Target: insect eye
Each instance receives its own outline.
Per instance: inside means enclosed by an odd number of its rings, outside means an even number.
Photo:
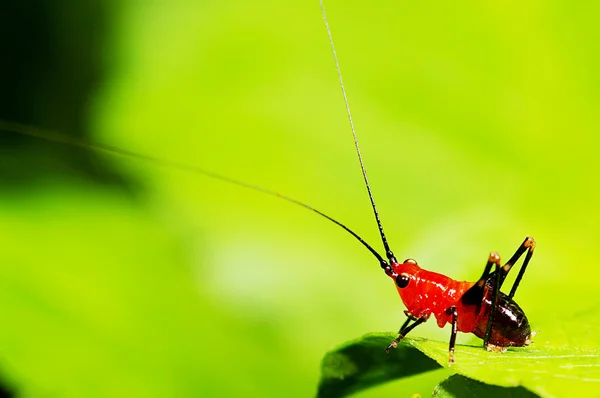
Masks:
[[[405,260],[404,259],[404,263],[408,263],[417,265],[417,264],[416,260],[412,259],[413,258],[409,258]]]
[[[409,275],[405,274],[398,274],[395,280],[396,285],[400,288],[405,288],[408,284],[410,280],[410,279]]]

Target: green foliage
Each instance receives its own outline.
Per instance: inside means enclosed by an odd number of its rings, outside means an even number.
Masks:
[[[521,387],[503,388],[482,383],[460,375],[454,375],[443,381],[434,391],[433,394],[436,398],[471,398],[490,397],[488,398],[499,397],[528,398],[534,398],[538,396]]]
[[[460,345],[456,347],[455,362],[450,369],[458,374],[443,381],[433,392],[443,397],[475,397],[486,396],[495,397],[512,396],[523,397],[584,396],[600,382],[600,351],[588,350],[563,345],[541,349],[533,347],[512,348],[505,353],[490,353],[479,347]],[[319,392],[324,396],[342,396],[378,384],[432,370],[437,367],[430,359],[435,360],[439,365],[448,367],[448,344],[422,339],[406,338],[398,347],[397,352],[386,356],[383,348],[397,336],[391,333],[369,334],[345,344],[327,354],[323,360]]]
[[[326,354],[321,366],[322,375],[318,390],[318,397],[338,397],[348,395],[357,391],[395,379],[407,377],[439,368],[437,363],[410,345],[402,344],[388,355],[382,350],[390,341],[389,334],[370,334],[359,339],[348,343]]]

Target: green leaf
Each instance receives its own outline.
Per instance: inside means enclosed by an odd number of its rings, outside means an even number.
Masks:
[[[438,385],[432,394],[437,398],[453,398],[457,397],[464,398],[478,398],[484,396],[488,398],[509,396],[515,398],[534,398],[538,396],[522,387],[515,387],[505,388],[487,384],[459,375],[453,375]]]
[[[600,384],[600,355],[598,350],[568,347],[536,347],[512,348],[504,353],[487,352],[479,346],[456,345],[455,363],[448,368],[462,376],[445,380],[436,391],[444,391],[445,396],[483,396],[478,391],[487,391],[486,396],[495,393],[504,396],[508,394],[529,394],[520,396],[533,396],[533,392],[541,396],[586,396]],[[396,335],[392,333],[373,333],[349,342],[326,354],[322,364],[322,376],[319,387],[319,396],[342,396],[395,379],[403,378],[443,366],[448,367],[448,343],[416,338],[406,338],[388,355],[382,350]]]
[[[485,383],[508,387],[522,386],[542,396],[587,396],[590,391],[595,391],[600,383],[600,354],[598,350],[580,349],[565,346],[553,348],[549,347],[537,348],[533,346],[521,348],[513,348],[504,353],[496,353],[488,352],[479,347],[461,345],[456,347],[455,356],[455,363],[451,368],[460,374]],[[447,343],[418,339],[406,339],[409,343],[442,365],[447,367]]]
[[[424,355],[417,349],[407,344],[401,344],[387,355],[383,349],[396,337],[388,333],[373,333],[349,342],[327,353],[322,362],[322,375],[318,389],[318,397],[341,397],[375,385],[396,379],[410,376],[440,368],[436,362]]]

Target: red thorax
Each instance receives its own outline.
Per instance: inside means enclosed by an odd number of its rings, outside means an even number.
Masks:
[[[448,308],[455,306],[460,314],[458,318],[458,331],[470,333],[476,328],[480,316],[475,305],[463,305],[461,299],[465,292],[474,285],[474,282],[456,281],[444,275],[422,269],[412,260],[408,260],[401,264],[393,263],[392,268],[395,274],[408,276],[410,280],[406,287],[402,288],[396,286],[401,298],[407,309],[408,313],[416,318],[428,317],[433,313],[439,327],[443,327],[447,322],[451,322],[451,316],[446,312]]]

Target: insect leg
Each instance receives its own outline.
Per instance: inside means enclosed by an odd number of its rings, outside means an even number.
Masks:
[[[484,287],[487,280],[490,274],[491,269],[494,264],[496,264],[497,268],[500,266],[500,256],[495,252],[490,253],[490,254],[482,275],[478,281],[463,295],[462,300],[463,305],[473,305],[477,306],[477,312],[478,312],[484,297]]]
[[[427,318],[423,317],[416,319],[413,323],[409,325],[411,320],[410,316],[400,329],[398,337],[391,342],[385,349],[386,353],[389,353],[390,349],[397,347],[398,342],[404,338],[410,331],[427,320]]]
[[[500,288],[508,273],[512,267],[527,250],[527,253],[520,270],[508,296],[509,300],[513,298],[526,269],[529,262],[533,254],[536,244],[533,238],[527,237],[520,246],[514,254],[508,261],[501,269],[502,277],[501,276]]]
[[[398,334],[402,334],[405,329],[406,329],[409,324],[411,320],[417,320],[415,319],[410,318],[412,317],[407,317],[406,321],[403,324],[400,328]]]
[[[478,287],[483,288],[485,284],[485,282],[488,278],[492,265],[496,264],[498,268],[500,264],[500,257],[498,253],[494,252],[490,253],[490,254],[482,275],[476,284]]]
[[[454,364],[454,355],[455,347],[457,332],[457,328],[458,312],[455,306],[451,306],[446,311],[447,313],[452,315],[452,329],[451,336],[449,344],[449,365]]]
[[[501,270],[499,263],[496,263],[496,269],[495,276],[496,276],[493,287],[492,296],[492,302],[490,308],[490,314],[488,319],[488,323],[486,328],[486,332],[484,338],[484,346],[487,350],[489,341],[491,336],[497,304],[498,295],[500,290],[500,286],[503,278]]]

